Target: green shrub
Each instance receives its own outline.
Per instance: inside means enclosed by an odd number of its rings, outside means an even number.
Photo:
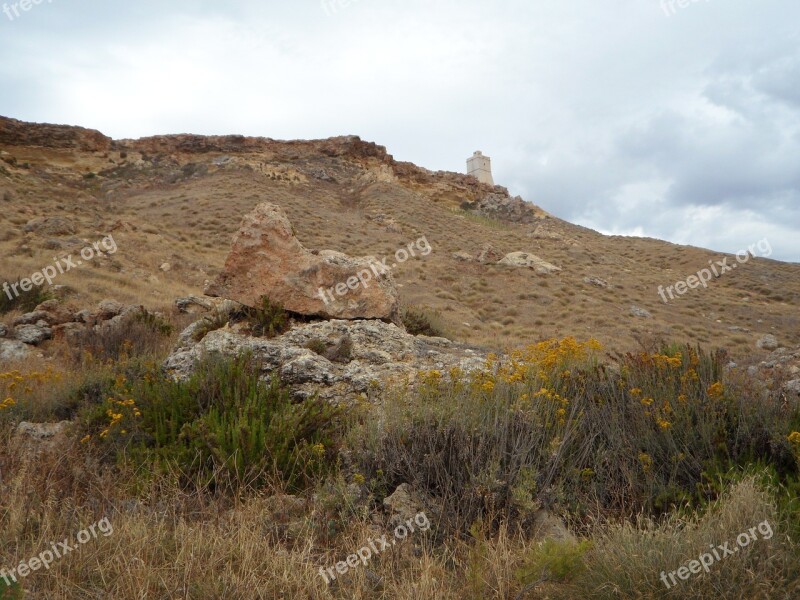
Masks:
[[[464,532],[477,519],[497,516],[527,527],[536,505],[554,507],[577,527],[587,527],[593,518],[633,518],[640,513],[658,517],[680,507],[702,507],[720,496],[721,488],[713,474],[730,470],[740,473],[756,462],[772,467],[776,478],[790,489],[798,482],[798,459],[787,439],[800,412],[798,401],[785,403],[778,397],[756,402],[748,384],[725,372],[725,353],[708,354],[688,346],[668,354],[619,356],[615,369],[596,363],[586,349],[572,341],[542,343],[469,378],[455,372],[449,379],[437,371],[422,375],[415,392],[384,400],[385,418],[365,420],[352,434],[358,470],[370,479],[379,468],[387,490],[407,482],[444,505],[442,526]]]
[[[349,363],[352,359],[352,354],[353,344],[350,335],[346,334],[333,344],[320,339],[312,339],[305,347],[333,362],[345,364]]]
[[[19,583],[15,581],[11,581],[10,585],[6,583],[4,579],[0,579],[0,600],[21,600],[25,594]]]
[[[584,541],[547,539],[535,547],[522,568],[517,572],[517,576],[520,581],[527,585],[539,580],[556,581],[567,581],[575,578],[585,568],[584,556],[591,546],[590,542]]]
[[[306,348],[319,355],[325,356],[328,347],[324,340],[318,339],[312,339],[307,345],[306,343]]]
[[[170,336],[173,332],[174,328],[172,324],[160,316],[150,312],[143,308],[141,308],[132,316],[136,321],[143,324],[153,331],[163,336]]]
[[[124,359],[134,357],[145,357],[155,355],[164,349],[173,331],[173,326],[163,319],[143,309],[126,315],[119,323],[106,322],[96,329],[88,328],[78,331],[74,336],[70,347],[76,362],[89,360],[117,362]]]
[[[414,335],[421,335],[433,337],[445,337],[444,328],[440,316],[415,307],[407,307],[401,311],[401,321],[409,334]]]
[[[595,530],[591,547],[582,555],[579,568],[560,585],[551,587],[549,597],[556,599],[589,598],[666,598],[703,600],[709,598],[795,598],[800,587],[800,574],[797,563],[797,546],[785,535],[785,526],[775,508],[771,490],[760,485],[755,477],[749,477],[728,486],[718,500],[706,511],[684,517],[673,515],[659,522],[641,518],[637,522],[598,526]],[[740,550],[736,542],[737,536],[758,526],[758,532],[745,549],[729,556],[719,552],[720,560],[714,560],[707,572],[703,570],[682,580],[676,576],[677,584],[672,584],[668,574],[698,559],[701,554],[710,553],[709,547],[728,543],[731,549]],[[533,560],[525,566],[531,569],[537,557],[534,551]]]
[[[28,291],[24,291],[19,285],[21,278],[18,277],[14,280],[0,279],[0,287],[3,283],[7,283],[9,292],[0,289],[0,314],[5,314],[14,310],[25,313],[33,311],[38,305],[52,298],[51,293],[47,289],[40,286],[33,286]]]
[[[132,464],[150,464],[156,469],[181,472],[185,484],[229,491],[258,486],[278,479],[291,489],[300,489],[330,469],[335,455],[335,439],[341,416],[340,410],[315,397],[295,404],[276,379],[267,384],[261,381],[259,368],[249,356],[243,356],[228,360],[211,357],[198,364],[195,374],[186,381],[173,381],[156,370],[118,390],[108,402],[87,414],[89,432],[111,445]]]
[[[264,337],[271,338],[276,337],[284,333],[288,330],[290,325],[289,316],[282,306],[271,301],[268,297],[263,296],[259,308],[254,308],[245,306],[231,315],[231,321],[244,321],[250,324],[251,335],[258,337]]]

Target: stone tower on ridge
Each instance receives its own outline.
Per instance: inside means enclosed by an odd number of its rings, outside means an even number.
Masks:
[[[467,173],[477,178],[480,182],[485,183],[490,185],[494,185],[491,169],[491,159],[488,157],[483,155],[481,151],[475,151],[472,157],[467,160]]]

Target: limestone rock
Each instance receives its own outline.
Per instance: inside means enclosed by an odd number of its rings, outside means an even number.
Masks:
[[[786,392],[795,394],[796,395],[800,395],[800,379],[795,379],[786,382],[783,387]]]
[[[349,319],[367,318],[392,319],[397,316],[398,303],[395,283],[388,269],[384,272],[379,262],[372,257],[352,258],[338,252],[330,251],[312,252],[303,247],[294,235],[287,217],[281,207],[263,202],[246,216],[234,240],[223,271],[206,289],[206,295],[226,298],[251,307],[259,307],[264,296],[291,312],[305,315]]]
[[[69,420],[56,423],[41,423],[21,422],[17,427],[16,433],[22,436],[26,436],[36,440],[43,440],[52,438],[62,433],[70,424]]]
[[[423,501],[412,487],[406,483],[402,483],[396,488],[394,492],[383,500],[383,505],[390,516],[389,522],[393,528],[409,520],[412,520],[419,512],[430,512],[429,506]]]
[[[52,316],[48,312],[41,310],[37,310],[22,315],[16,318],[12,321],[12,325],[16,327],[20,325],[26,325],[35,324],[40,321],[45,321],[49,323]]]
[[[532,531],[534,538],[541,541],[547,539],[551,539],[557,541],[576,541],[575,537],[564,524],[562,520],[545,509],[540,509],[534,516],[534,521]]]
[[[339,320],[319,321],[298,326],[275,338],[255,338],[227,327],[208,332],[200,341],[195,341],[195,332],[203,326],[202,320],[191,325],[180,335],[178,345],[163,365],[176,379],[186,379],[193,372],[197,360],[207,353],[233,357],[248,352],[261,364],[265,380],[276,372],[298,400],[317,394],[323,399],[336,402],[350,402],[395,384],[408,383],[412,388],[416,385],[418,372],[436,369],[446,375],[453,366],[467,372],[483,369],[488,351],[440,338],[410,335],[394,324],[378,320]],[[348,353],[339,352],[338,360],[330,360],[308,348],[313,347],[335,348],[348,338]]]
[[[50,236],[55,235],[73,235],[77,231],[74,223],[69,219],[62,217],[56,216],[54,217],[39,217],[28,221],[24,227],[24,231],[29,232],[36,232],[41,234]]]
[[[758,340],[756,344],[759,349],[770,350],[776,350],[779,345],[776,337],[771,334],[767,334],[762,337]]]
[[[108,320],[122,313],[125,307],[120,302],[110,299],[105,299],[98,304],[98,308],[95,316],[100,320]]]
[[[187,297],[179,298],[175,300],[175,305],[179,312],[183,313],[194,314],[200,312],[206,312],[212,310],[214,307],[214,303],[209,299],[203,298],[196,296],[189,296]]]
[[[502,256],[490,243],[485,243],[480,251],[476,257],[476,260],[481,263],[496,263],[501,260]]]
[[[499,264],[507,265],[517,267],[524,267],[533,268],[537,274],[550,274],[560,272],[562,269],[545,261],[538,256],[525,252],[514,252],[506,255],[503,259],[499,261]]]
[[[36,346],[53,337],[53,330],[49,327],[47,322],[43,321],[39,321],[35,324],[20,325],[14,329],[15,338],[24,344]]]
[[[17,438],[22,440],[24,445],[28,448],[27,458],[29,458],[38,454],[43,451],[52,451],[56,452],[63,451],[63,447],[70,443],[70,438],[68,435],[68,430],[71,424],[68,420],[55,423],[41,423],[21,422],[17,427],[15,434]]]
[[[603,288],[607,288],[610,286],[606,280],[596,277],[592,276],[588,276],[584,278],[584,282],[588,284]]]
[[[22,360],[28,357],[31,352],[28,346],[22,342],[17,340],[0,339],[0,361],[6,362]]]
[[[494,191],[475,201],[462,203],[461,208],[486,217],[519,223],[533,223],[537,218],[537,207],[525,201],[520,197],[510,197],[506,190],[496,187]]]

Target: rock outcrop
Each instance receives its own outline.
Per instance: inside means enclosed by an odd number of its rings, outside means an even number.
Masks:
[[[560,272],[561,268],[549,263],[537,256],[526,252],[513,252],[505,256],[498,264],[506,265],[516,267],[522,267],[531,268],[535,270],[537,274],[550,274]]]
[[[338,320],[320,321],[297,326],[280,336],[270,339],[253,337],[234,327],[229,326],[209,332],[199,341],[194,341],[204,324],[202,320],[191,325],[181,334],[177,348],[165,361],[164,368],[177,379],[187,379],[193,372],[197,361],[206,354],[216,354],[229,357],[250,353],[262,366],[265,380],[276,372],[283,383],[291,388],[296,399],[304,399],[316,394],[329,401],[347,402],[375,394],[395,384],[407,383],[413,388],[420,371],[438,370],[444,375],[454,367],[466,372],[484,369],[487,353],[480,349],[440,338],[410,335],[392,323],[376,320]]]
[[[37,146],[49,148],[65,148],[93,152],[109,150],[112,140],[97,131],[78,127],[60,125],[29,123],[5,117],[0,117],[0,145],[19,146]]]
[[[206,295],[225,298],[250,307],[260,307],[265,296],[288,311],[302,315],[344,319],[394,319],[397,315],[398,304],[396,288],[389,269],[373,257],[352,258],[338,252],[328,251],[313,252],[305,248],[294,235],[290,222],[281,207],[268,203],[262,203],[246,216],[234,240],[223,271],[205,290]]]
[[[510,197],[504,187],[497,190],[475,201],[462,203],[461,208],[489,218],[518,223],[532,223],[546,214],[532,204],[526,202],[520,197]]]

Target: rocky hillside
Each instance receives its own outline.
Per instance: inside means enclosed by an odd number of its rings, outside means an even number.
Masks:
[[[4,256],[0,279],[10,281],[25,278],[97,244],[91,257],[57,273],[52,282],[71,292],[71,303],[89,308],[105,298],[164,311],[178,298],[200,293],[221,271],[243,216],[265,201],[283,208],[299,241],[308,251],[331,250],[354,256],[373,256],[391,266],[401,307],[412,307],[428,315],[451,340],[502,349],[552,337],[598,338],[609,350],[626,350],[658,338],[724,346],[743,359],[774,348],[770,339],[759,349],[756,343],[770,333],[778,346],[800,346],[800,266],[754,257],[740,264],[730,255],[726,263],[738,267],[718,274],[708,284],[664,300],[658,290],[682,282],[725,257],[716,252],[649,239],[610,237],[564,222],[499,187],[487,186],[464,174],[437,172],[394,160],[385,148],[353,136],[311,141],[286,141],[238,136],[171,135],[132,140],[113,140],[96,131],[67,126],[37,125],[0,117],[0,249]],[[431,249],[427,255],[400,252],[424,236]]]

